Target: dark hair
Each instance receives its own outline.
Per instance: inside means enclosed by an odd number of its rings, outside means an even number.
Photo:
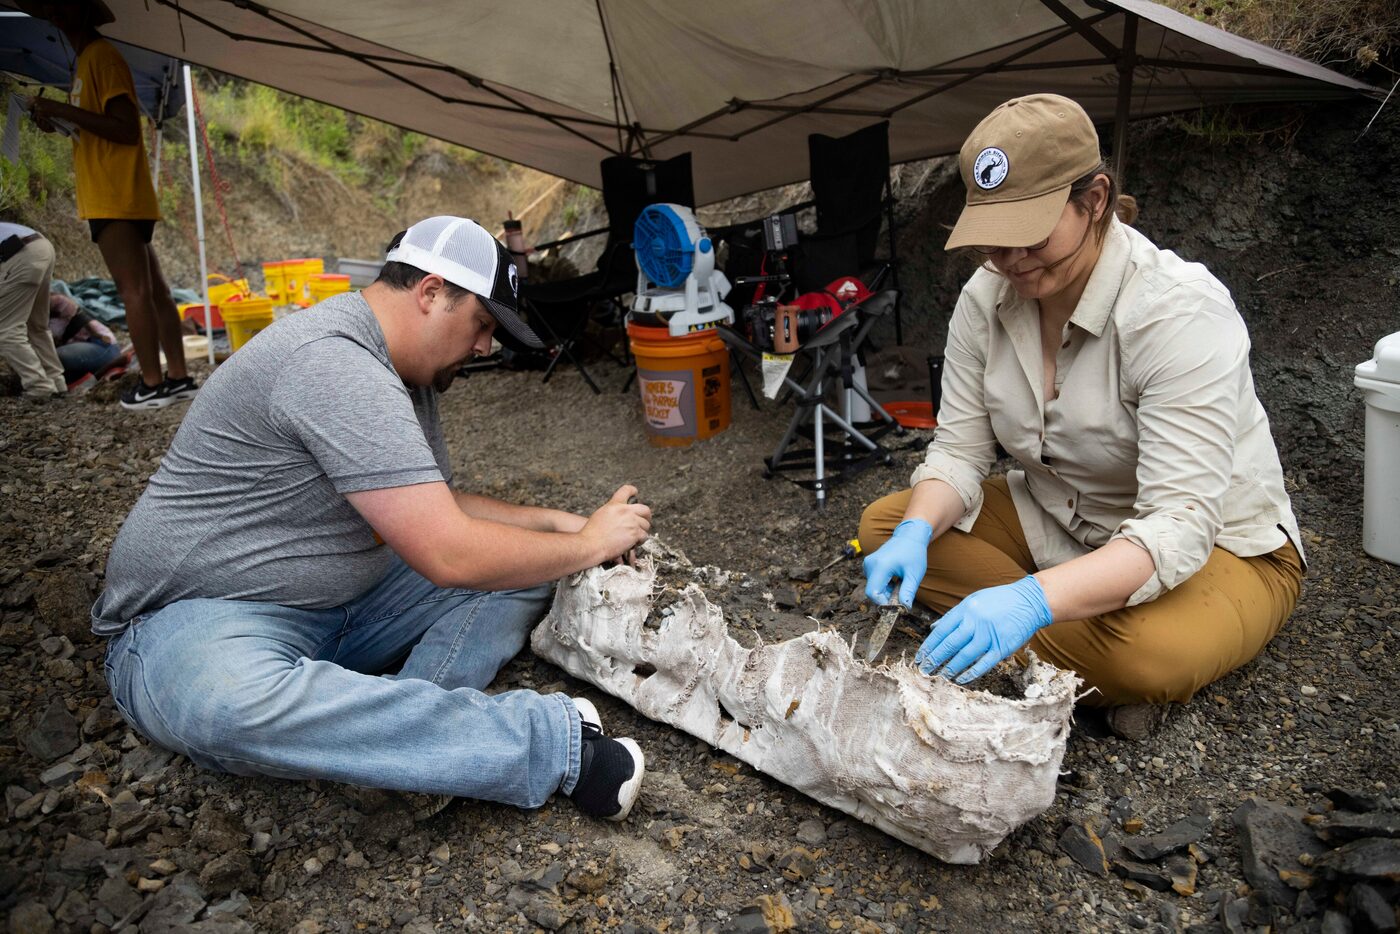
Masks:
[[[1071,184],[1069,195],[1069,201],[1077,206],[1081,212],[1088,213],[1090,207],[1087,193],[1099,175],[1105,176],[1108,182],[1108,196],[1105,203],[1114,206],[1114,212],[1124,224],[1131,224],[1137,217],[1139,212],[1136,199],[1129,195],[1121,194],[1115,174],[1106,163],[1101,162],[1098,166]],[[1106,211],[1095,222],[1095,239],[1101,243],[1111,223],[1110,212]]]
[[[384,263],[375,283],[383,283],[396,291],[407,291],[416,286],[428,273],[412,265],[392,261]],[[451,282],[444,279],[444,288],[448,297],[454,304],[463,300],[472,293]]]

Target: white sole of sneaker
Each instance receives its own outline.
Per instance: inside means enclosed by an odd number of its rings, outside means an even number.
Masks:
[[[120,401],[120,406],[128,410],[136,410],[159,409],[173,404],[175,400],[171,398],[161,398],[129,403],[125,401]]]
[[[622,784],[618,792],[618,800],[621,806],[619,812],[606,818],[611,821],[620,822],[626,819],[640,794],[640,790],[645,773],[645,758],[638,744],[630,738],[622,738],[614,740],[626,748],[633,759],[635,768],[632,778]]]

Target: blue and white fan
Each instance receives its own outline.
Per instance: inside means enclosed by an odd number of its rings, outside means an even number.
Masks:
[[[643,210],[634,227],[633,247],[638,267],[638,283],[632,308],[635,312],[655,315],[668,323],[669,332],[673,338],[733,321],[733,312],[722,300],[732,288],[724,274],[715,269],[715,251],[712,243],[698,223],[692,210],[682,205],[664,203],[650,205]]]

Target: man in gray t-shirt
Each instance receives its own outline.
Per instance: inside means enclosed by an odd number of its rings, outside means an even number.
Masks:
[[[105,590],[93,607],[93,631],[110,638],[105,671],[119,709],[147,737],[208,767],[241,774],[323,779],[409,791],[446,793],[536,808],[558,789],[593,815],[623,820],[639,793],[645,763],[635,741],[605,737],[588,701],[518,690],[490,696],[481,693],[545,611],[552,581],[627,551],[647,538],[650,511],[627,485],[589,517],[456,492],[438,418],[438,394],[463,362],[488,350],[493,332],[514,346],[543,346],[516,311],[516,271],[502,245],[469,219],[426,218],[394,239],[378,282],[281,320],[255,337],[209,378],[111,549]]]

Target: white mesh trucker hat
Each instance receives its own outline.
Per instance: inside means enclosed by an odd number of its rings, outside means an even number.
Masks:
[[[444,215],[426,218],[412,225],[389,246],[385,261],[399,262],[438,276],[478,296],[503,329],[505,335],[526,348],[543,349],[545,345],[523,319],[518,310],[519,283],[517,269],[505,247],[476,222],[465,218]]]

